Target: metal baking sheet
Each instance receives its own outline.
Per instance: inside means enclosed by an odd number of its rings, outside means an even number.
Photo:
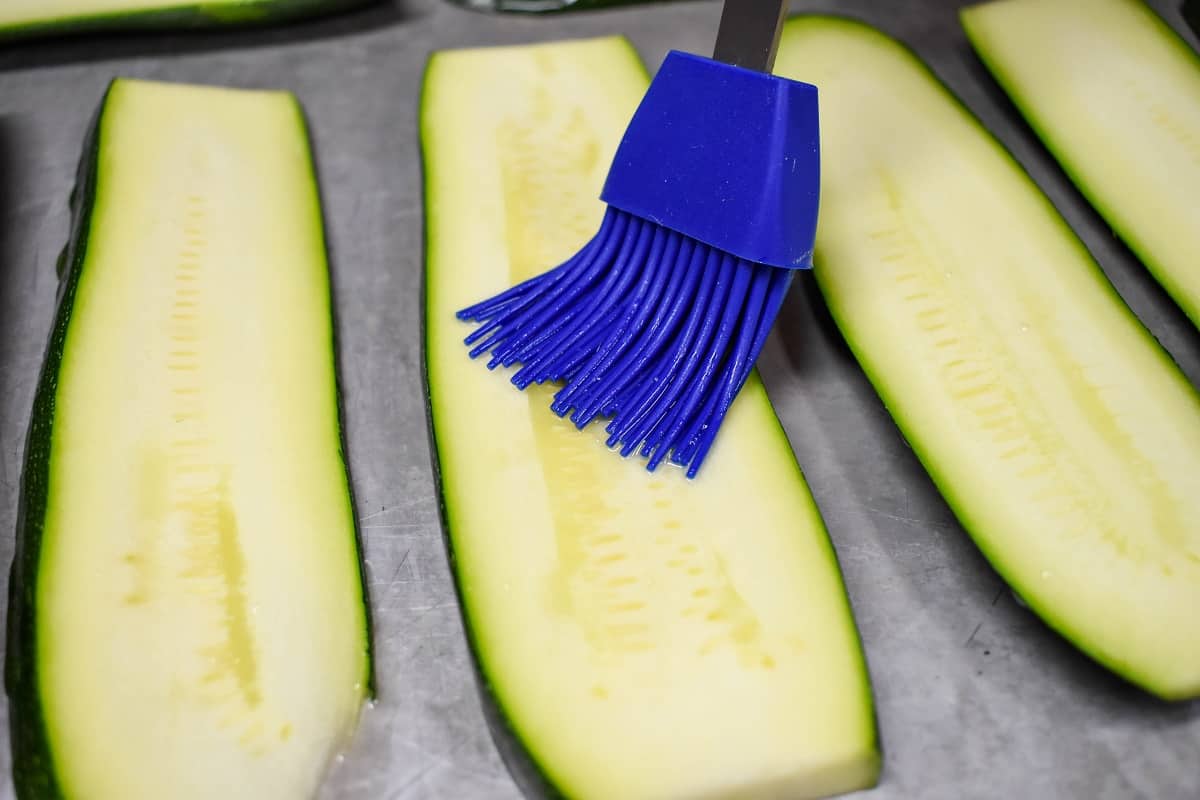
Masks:
[[[333,262],[350,453],[374,604],[380,700],[365,713],[356,741],[328,778],[323,797],[350,800],[518,798],[520,794],[498,758],[482,714],[439,529],[419,372],[422,220],[416,109],[424,64],[432,49],[624,33],[653,70],[669,48],[708,52],[721,4],[694,1],[543,17],[486,15],[437,0],[400,0],[332,19],[252,32],[95,37],[0,48],[0,566],[11,559],[20,465],[32,394],[51,319],[56,283],[54,262],[67,234],[67,199],[86,126],[108,80],[115,75],[290,89],[303,101],[312,126]],[[809,280],[794,289],[760,362],[764,379],[831,531],[861,630],[872,676],[885,758],[880,787],[854,796],[865,800],[1009,798],[1196,800],[1200,793],[1200,703],[1170,706],[1150,699],[1104,672],[1051,633],[1017,604],[954,520],[838,336]],[[1200,336],[1066,180],[974,58],[957,23],[956,3],[931,0],[793,2],[793,10],[841,10],[869,19],[913,46],[1028,169],[1080,234],[1118,289],[1194,381],[1200,380]],[[1,798],[11,798],[6,726],[0,754]],[[1181,33],[1186,30],[1173,5],[1154,3]]]

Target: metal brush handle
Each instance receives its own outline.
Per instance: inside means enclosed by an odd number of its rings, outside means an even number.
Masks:
[[[783,23],[788,6],[788,0],[725,0],[719,26],[713,58],[725,63],[769,74],[773,68]]]

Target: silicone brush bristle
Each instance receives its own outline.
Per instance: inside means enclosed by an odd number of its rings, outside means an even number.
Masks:
[[[563,382],[550,408],[582,429],[600,417],[609,418],[607,445],[627,456],[638,450],[652,472],[668,457],[695,478],[732,403],[751,372],[791,282],[792,271],[746,261],[657,224],[609,206],[597,234],[572,259],[457,314],[460,319],[480,324],[466,339],[472,359],[491,352],[488,369],[520,365],[510,380],[521,390],[534,383]]]

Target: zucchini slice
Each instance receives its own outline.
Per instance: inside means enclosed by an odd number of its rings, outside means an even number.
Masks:
[[[828,534],[757,375],[739,397],[703,475],[690,484],[680,469],[653,474],[604,450],[602,431],[581,433],[548,410],[549,385],[520,392],[470,358],[461,343],[470,328],[456,319],[455,310],[530,275],[579,248],[598,226],[604,207],[598,196],[613,153],[649,81],[645,69],[625,38],[607,37],[544,44],[437,52],[427,67],[421,113],[427,231],[425,316],[426,378],[444,518],[468,633],[485,682],[509,729],[497,725],[501,747],[516,742],[554,788],[573,798],[813,797],[872,786],[879,771],[872,697],[858,635]]]
[[[823,184],[815,277],[835,320],[896,422],[968,532],[1003,578],[1048,624],[1113,671],[1165,699],[1200,695],[1200,525],[1200,396],[1122,301],[1076,236],[1016,162],[910,51],[877,30],[847,19],[813,16],[786,23],[776,67],[782,74],[820,85],[822,100]]]
[[[145,29],[185,29],[277,23],[325,14],[366,4],[372,0],[1,0],[0,5],[0,41],[64,34]]]
[[[479,11],[510,13],[545,13],[579,11],[661,2],[665,0],[449,0],[455,4]]]
[[[1071,179],[1198,327],[1200,323],[1200,56],[1141,0],[998,0],[963,9],[960,18],[973,47]]]
[[[63,259],[62,289],[30,423],[10,591],[6,664],[15,784],[23,799],[306,798],[353,729],[371,682],[369,627],[353,504],[343,454],[328,274],[319,201],[302,112],[291,94],[124,80],[111,83],[94,122],[73,194],[74,230]]]

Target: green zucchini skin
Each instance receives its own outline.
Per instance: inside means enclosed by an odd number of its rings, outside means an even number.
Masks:
[[[0,43],[65,36],[122,32],[167,31],[190,31],[253,28],[324,16],[368,5],[377,0],[260,0],[232,5],[228,3],[180,0],[177,5],[151,10],[107,13],[67,18],[50,18],[30,23],[6,24],[0,10]]]
[[[365,541],[354,484],[354,472],[350,463],[345,396],[339,339],[339,319],[332,271],[335,267],[327,257],[328,281],[327,286],[328,312],[331,323],[330,353],[333,359],[334,389],[338,452],[341,469],[345,477],[345,489],[351,514],[351,520],[355,541],[360,598],[365,618],[364,639],[366,670],[364,677],[365,698],[370,701],[378,700],[378,683],[374,621],[374,608],[368,584]],[[310,135],[311,127],[302,103],[293,96],[293,103],[307,147],[307,162],[318,204],[316,224],[320,227],[323,242],[326,229],[324,217],[325,206],[320,183],[316,178],[319,173],[315,148]]]
[[[427,437],[442,540],[453,576],[454,590],[460,621],[468,647],[477,696],[494,745],[505,767],[522,793],[526,796],[559,800],[566,797],[535,758],[519,736],[502,701],[495,692],[481,658],[481,649],[467,613],[461,578],[456,566],[455,550],[450,533],[450,521],[436,433],[433,427],[432,408],[427,356],[423,345],[420,366],[423,399],[425,404]],[[425,342],[429,328],[427,322],[427,279],[423,272],[421,295],[422,311],[420,323],[422,346]],[[427,249],[427,229],[423,229],[423,250]]]
[[[37,596],[39,564],[49,486],[50,456],[56,392],[63,351],[75,297],[86,254],[94,201],[101,127],[110,89],[110,83],[90,124],[70,198],[71,228],[69,240],[58,260],[59,296],[41,373],[36,389],[26,443],[19,498],[14,556],[10,571],[5,666],[5,686],[10,705],[9,714],[13,780],[17,797],[56,800],[63,797],[56,775],[43,716],[37,664]]]

